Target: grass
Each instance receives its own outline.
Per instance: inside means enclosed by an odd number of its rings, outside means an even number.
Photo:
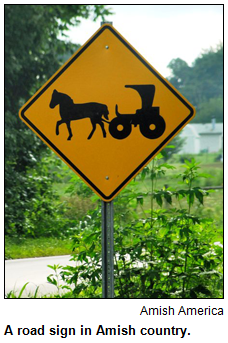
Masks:
[[[62,239],[46,237],[38,238],[20,238],[15,239],[6,237],[5,240],[5,259],[17,259],[24,258],[43,257],[48,256],[67,255],[72,253],[71,245],[71,239]]]

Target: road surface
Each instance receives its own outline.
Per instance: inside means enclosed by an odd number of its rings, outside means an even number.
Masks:
[[[29,294],[34,294],[35,291],[38,285],[39,286],[38,295],[42,295],[46,294],[57,293],[57,288],[47,282],[47,276],[54,273],[54,271],[46,265],[58,265],[64,266],[69,265],[74,266],[76,262],[70,261],[70,255],[66,255],[64,256],[57,256],[45,257],[33,258],[10,260],[5,261],[5,295],[12,291],[18,295],[20,291],[25,283],[29,282],[29,284],[27,285],[22,297],[28,297]]]

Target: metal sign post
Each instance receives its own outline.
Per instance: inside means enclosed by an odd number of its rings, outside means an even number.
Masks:
[[[113,201],[107,202],[102,201],[102,298],[114,298],[114,260],[113,262],[114,254],[114,239],[113,234],[114,222],[114,218]],[[105,24],[109,24],[112,25],[112,22],[101,22],[101,26]]]
[[[102,201],[102,298],[114,298],[114,260],[113,262],[114,254],[114,249],[113,226],[114,220],[113,201],[107,202]]]

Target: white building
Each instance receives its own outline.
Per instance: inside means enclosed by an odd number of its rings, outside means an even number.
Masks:
[[[180,152],[181,153],[187,153],[196,154],[202,152],[217,152],[222,150],[223,144],[223,123],[217,123],[213,118],[211,123],[201,124],[189,124],[180,132],[180,136],[185,139],[185,143]]]

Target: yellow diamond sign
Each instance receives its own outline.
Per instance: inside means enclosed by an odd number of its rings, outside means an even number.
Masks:
[[[105,201],[111,201],[136,175],[193,117],[195,112],[193,106],[136,51],[110,24],[104,24],[48,81],[20,110],[20,117],[47,145]]]

